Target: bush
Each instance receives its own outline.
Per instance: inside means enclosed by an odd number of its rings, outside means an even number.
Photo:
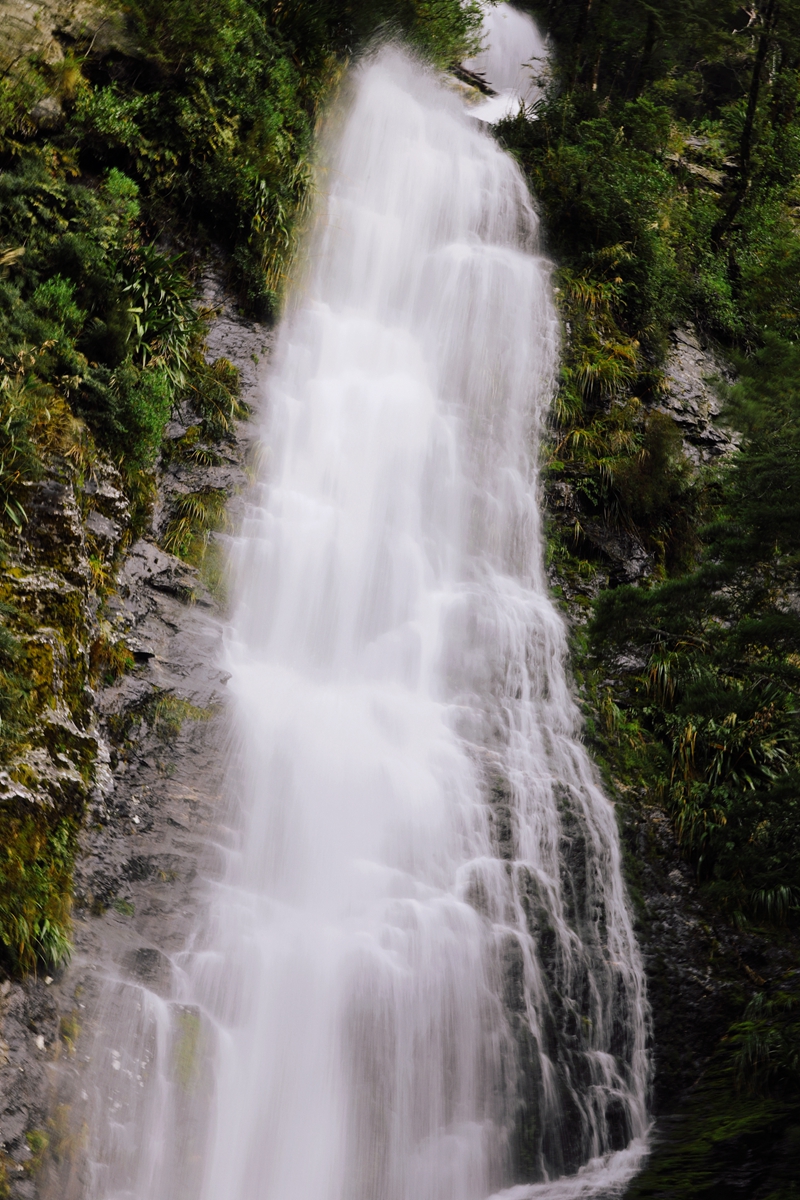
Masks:
[[[170,415],[173,391],[167,371],[158,366],[141,370],[128,361],[112,372],[110,368],[96,368],[88,372],[74,401],[75,410],[86,419],[99,441],[129,473],[151,467],[160,448],[164,427]]]

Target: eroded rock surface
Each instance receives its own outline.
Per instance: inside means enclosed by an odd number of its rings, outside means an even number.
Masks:
[[[67,651],[41,629],[42,653],[55,663],[47,684],[58,691],[57,664],[71,653],[86,655],[98,619],[110,641],[123,640],[134,657],[135,667],[87,698],[87,732],[79,729],[66,706],[57,704],[49,718],[80,747],[81,738],[91,737],[92,773],[82,850],[75,874],[74,951],[71,963],[54,978],[40,976],[0,986],[0,1148],[11,1200],[84,1194],[82,1079],[91,1065],[98,1013],[109,1014],[103,998],[113,980],[138,981],[156,993],[170,990],[171,956],[182,949],[197,920],[198,876],[218,866],[209,836],[219,821],[226,762],[225,677],[219,665],[225,596],[211,590],[199,571],[159,547],[157,540],[175,490],[210,486],[225,490],[234,524],[248,486],[247,465],[258,430],[256,420],[241,423],[221,448],[222,463],[207,467],[169,465],[159,473],[159,496],[150,533],[131,546],[119,570],[116,585],[98,618],[90,602],[88,552],[110,554],[128,524],[128,507],[110,468],[105,467],[85,486],[87,511],[83,516],[67,483],[49,480],[36,496],[37,546],[12,583],[23,603],[41,619],[45,604],[75,604],[76,646]],[[215,274],[204,280],[204,303],[223,308],[209,335],[209,357],[227,356],[241,370],[242,398],[254,408],[260,406],[260,382],[271,335],[267,328],[240,318],[226,301]],[[66,788],[75,766],[55,760],[53,787]],[[33,570],[35,558],[57,556],[58,571]],[[74,794],[78,812],[86,802],[86,787]],[[191,419],[188,415],[170,432],[179,437]],[[0,788],[15,785],[5,773]],[[216,535],[224,553],[225,535]]]
[[[672,332],[671,348],[664,366],[666,387],[656,409],[667,414],[675,421],[683,437],[684,452],[694,463],[709,462],[730,452],[736,442],[735,436],[717,422],[723,407],[720,397],[720,385],[733,382],[733,372],[712,347],[702,344],[694,327],[687,326]]]
[[[0,43],[0,69],[13,73],[28,55],[33,55],[47,64],[56,64],[65,58],[65,50],[77,42],[92,41],[92,53],[97,57],[116,51],[135,58],[138,52],[125,14],[90,0],[0,0],[0,25],[2,32]],[[53,96],[39,102],[42,112],[32,115],[40,124],[61,116],[60,107]]]

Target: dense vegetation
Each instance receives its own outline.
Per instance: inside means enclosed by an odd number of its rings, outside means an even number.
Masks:
[[[115,471],[133,507],[128,540],[142,530],[166,423],[177,405],[191,403],[196,423],[169,451],[196,462],[213,460],[213,442],[226,435],[237,412],[235,371],[224,361],[208,365],[203,354],[204,314],[196,309],[194,274],[209,246],[223,250],[243,306],[266,317],[274,315],[311,182],[310,157],[318,109],[352,53],[380,28],[402,33],[439,65],[455,61],[474,45],[477,11],[454,0],[317,0],[135,0],[72,19],[43,0],[35,22],[40,50],[15,44],[13,21],[0,55],[0,750],[4,769],[0,801],[0,961],[16,971],[57,964],[68,952],[71,871],[84,800],[93,778],[92,714],[85,687],[122,669],[130,658],[123,645],[107,644],[90,618],[93,602],[81,573],[56,587],[47,572],[72,569],[48,554],[30,557],[32,484],[57,479],[85,510],[88,484],[99,473]],[[187,495],[177,505],[164,537],[166,549],[191,556],[218,514],[221,493]],[[90,544],[90,592],[100,598],[113,579],[115,563]],[[43,771],[61,773],[49,789],[40,787]]]
[[[243,302],[268,314],[276,309],[298,215],[309,193],[311,144],[318,105],[351,51],[381,24],[401,28],[440,62],[455,58],[469,46],[476,15],[451,0],[418,3],[389,0],[383,5],[251,3],[235,0],[214,4],[140,0],[127,7],[123,33],[100,53],[93,52],[96,28],[66,39],[66,54],[58,63],[12,62],[0,80],[0,346],[5,378],[37,379],[62,394],[101,447],[131,472],[152,464],[169,409],[188,382],[187,366],[201,329],[192,302],[191,255],[173,253],[210,242],[227,249]],[[3,470],[0,482],[12,520],[17,472]]]
[[[578,663],[595,710],[594,744],[625,796],[659,800],[670,814],[678,842],[711,909],[732,926],[793,947],[800,914],[800,554],[800,345],[800,6],[793,0],[745,6],[726,0],[624,4],[619,0],[560,0],[530,6],[553,38],[554,69],[542,103],[503,124],[499,135],[521,162],[539,199],[557,278],[567,337],[546,484],[559,517],[552,530],[552,559],[567,592],[588,618],[589,638]],[[691,1110],[691,1145],[683,1132],[654,1163],[639,1195],[718,1195],[723,1142],[762,1159],[799,1124],[797,978],[767,978],[731,1029]],[[736,365],[739,379],[727,394],[726,418],[741,435],[740,450],[713,464],[691,465],[683,454],[681,434],[659,403],[670,330],[688,324]],[[626,584],[591,533],[601,525],[641,549],[646,568],[635,585]],[[756,1169],[741,1195],[795,1196],[792,1172],[771,1182]]]

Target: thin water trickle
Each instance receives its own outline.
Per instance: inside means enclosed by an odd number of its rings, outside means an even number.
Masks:
[[[537,476],[538,441],[553,390],[559,335],[534,209],[518,168],[434,75],[394,46],[361,62],[329,131],[320,198],[281,329],[269,383],[264,439],[270,462],[237,542],[235,606],[228,639],[240,836],[195,952],[185,955],[175,1002],[153,1001],[140,1016],[156,1068],[128,1127],[107,1138],[95,1195],[158,1200],[480,1200],[495,1195],[562,1200],[615,1194],[641,1159],[647,1127],[646,1004],[642,969],[624,892],[616,821],[580,741],[580,721],[565,674],[566,633],[547,591]],[[187,1038],[192,1040],[191,1088],[176,1067]],[[525,46],[542,43],[527,16],[512,14],[527,29]]]

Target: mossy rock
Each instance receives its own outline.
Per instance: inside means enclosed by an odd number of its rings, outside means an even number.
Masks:
[[[800,1194],[800,1090],[795,1086],[781,1087],[772,1095],[757,1094],[738,1084],[729,1056],[730,1049],[723,1043],[704,1079],[684,1102],[680,1112],[662,1125],[655,1138],[653,1152],[642,1174],[630,1185],[624,1200],[731,1200],[787,1200]]]
[[[10,763],[5,771],[0,772],[0,802],[16,800],[20,805],[51,808],[62,815],[81,816],[90,784],[70,759],[65,754],[55,758],[42,747],[32,747]]]
[[[76,770],[82,781],[87,786],[92,782],[94,764],[96,760],[98,748],[98,738],[91,732],[80,730],[63,712],[41,722],[36,731],[37,737],[55,763],[65,767],[67,763]]]
[[[58,629],[68,638],[72,638],[81,644],[85,643],[88,633],[90,621],[86,593],[77,587],[68,583],[58,571],[45,570],[34,573],[18,575],[5,572],[5,587],[0,588],[0,598],[14,605],[20,613],[18,620],[22,629],[27,626],[29,632],[37,631],[43,627]]]

